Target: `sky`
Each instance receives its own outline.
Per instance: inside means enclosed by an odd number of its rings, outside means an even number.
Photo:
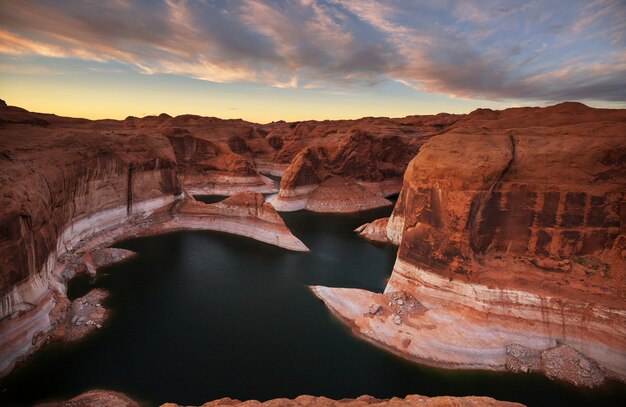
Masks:
[[[400,117],[413,114],[466,113],[480,107],[499,109],[514,106],[542,106],[573,99],[597,107],[626,108],[626,0],[501,1],[489,0],[452,1],[440,0],[197,0],[122,0],[44,1],[0,0],[0,97],[9,104],[35,111],[90,118],[120,118],[165,112],[171,115],[187,113],[255,121],[355,118],[366,116]]]

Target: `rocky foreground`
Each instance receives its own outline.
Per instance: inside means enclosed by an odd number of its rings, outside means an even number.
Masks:
[[[417,395],[410,395],[404,398],[380,399],[365,395],[355,399],[332,400],[324,397],[300,396],[295,399],[277,399],[261,402],[255,400],[241,401],[229,398],[225,398],[208,402],[201,407],[235,406],[246,407],[304,407],[311,406],[334,407],[411,407],[415,406],[436,407],[519,407],[523,405],[517,403],[500,401],[487,397],[450,397],[446,396],[436,397],[429,397]],[[140,405],[124,394],[109,391],[93,390],[66,401],[46,403],[38,405],[38,407],[136,407]],[[161,407],[180,407],[179,405],[172,403],[165,403]]]
[[[368,240],[399,245],[398,256],[384,295],[355,289],[312,287],[316,295],[358,335],[403,357],[438,366],[520,371],[539,371],[581,386],[597,386],[609,377],[625,378],[626,364],[626,110],[593,109],[578,103],[566,103],[546,108],[523,108],[500,111],[478,110],[461,119],[444,132],[429,139],[408,166],[399,198],[391,217],[372,222],[357,229]],[[525,362],[512,351],[522,349],[529,358]]]

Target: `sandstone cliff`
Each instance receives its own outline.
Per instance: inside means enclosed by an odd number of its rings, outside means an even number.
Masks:
[[[315,288],[316,293],[360,335],[399,354],[436,365],[505,369],[508,344],[519,344],[540,351],[565,343],[620,375],[626,375],[626,253],[624,249],[626,226],[626,110],[593,109],[574,102],[543,108],[510,109],[500,112],[480,110],[470,114],[424,144],[406,170],[403,187],[383,237],[377,234],[377,241],[386,239],[399,245],[398,257],[385,294],[406,294],[420,303],[419,312],[384,311],[388,301],[378,294],[350,290]],[[368,311],[381,305],[380,314]],[[376,228],[363,228],[376,236]]]
[[[290,211],[304,209],[319,212],[352,212],[390,205],[390,201],[384,198],[398,193],[401,187],[402,177],[408,163],[415,155],[421,146],[429,137],[456,122],[462,116],[442,114],[434,116],[412,116],[401,119],[367,118],[351,121],[335,121],[292,123],[279,123],[266,126],[266,139],[278,151],[272,163],[275,173],[284,171],[279,193],[271,201],[278,211]]]
[[[275,191],[273,181],[259,175],[254,166],[252,154],[262,157],[271,148],[252,126],[241,121],[228,122],[217,119],[188,116],[171,117],[164,115],[140,119],[89,121],[28,112],[18,107],[0,107],[0,260],[0,375],[6,374],[18,359],[39,347],[53,327],[63,322],[59,308],[67,307],[64,282],[74,274],[76,262],[81,262],[82,254],[129,236],[190,228],[223,231],[240,234],[293,250],[308,250],[285,226],[273,209],[264,203],[261,195],[244,195],[219,205],[205,205],[194,200],[188,193],[196,188],[204,192],[233,194],[239,191]]]

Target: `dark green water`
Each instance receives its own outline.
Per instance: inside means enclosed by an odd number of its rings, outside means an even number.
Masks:
[[[135,250],[140,254],[129,262],[101,270],[94,285],[82,278],[71,281],[69,294],[74,299],[95,286],[107,289],[111,294],[105,304],[113,310],[110,320],[95,334],[76,344],[52,344],[29,359],[0,384],[0,405],[28,405],[44,399],[71,397],[93,387],[121,391],[150,405],[171,401],[181,404],[197,404],[223,397],[263,400],[307,394],[341,398],[370,394],[379,397],[403,396],[414,393],[428,395],[483,395],[535,405],[619,405],[626,397],[626,387],[615,385],[596,391],[583,391],[533,375],[447,370],[430,368],[403,361],[353,337],[310,292],[307,286],[316,284],[382,291],[394,262],[395,250],[369,244],[357,237],[351,230],[358,225],[389,213],[388,208],[357,215],[324,215],[300,212],[283,215],[290,229],[312,249],[312,253],[294,253],[245,238],[212,232],[184,232],[127,241],[117,246]]]

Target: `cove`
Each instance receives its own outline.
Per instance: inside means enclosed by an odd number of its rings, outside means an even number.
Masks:
[[[309,291],[308,284],[360,288],[381,292],[395,260],[395,248],[370,245],[351,231],[359,225],[390,213],[389,208],[351,215],[331,215],[300,212],[281,214],[292,231],[311,249],[311,253],[294,253],[246,238],[214,232],[182,232],[125,241],[116,246],[137,251],[138,255],[128,262],[100,270],[93,285],[87,278],[74,279],[70,284],[69,297],[75,298],[96,287],[106,288],[111,293],[105,305],[111,309],[111,317],[101,330],[77,343],[49,345],[21,365],[0,384],[0,405],[28,405],[51,398],[67,398],[92,388],[122,391],[150,406],[170,401],[182,404],[199,404],[222,397],[265,400],[280,397],[292,398],[302,394],[325,396],[337,399],[367,394],[383,398],[409,394],[438,395],[481,395],[533,405],[615,405],[626,396],[625,386],[611,385],[595,391],[581,390],[534,375],[437,369],[406,362],[352,336]]]

